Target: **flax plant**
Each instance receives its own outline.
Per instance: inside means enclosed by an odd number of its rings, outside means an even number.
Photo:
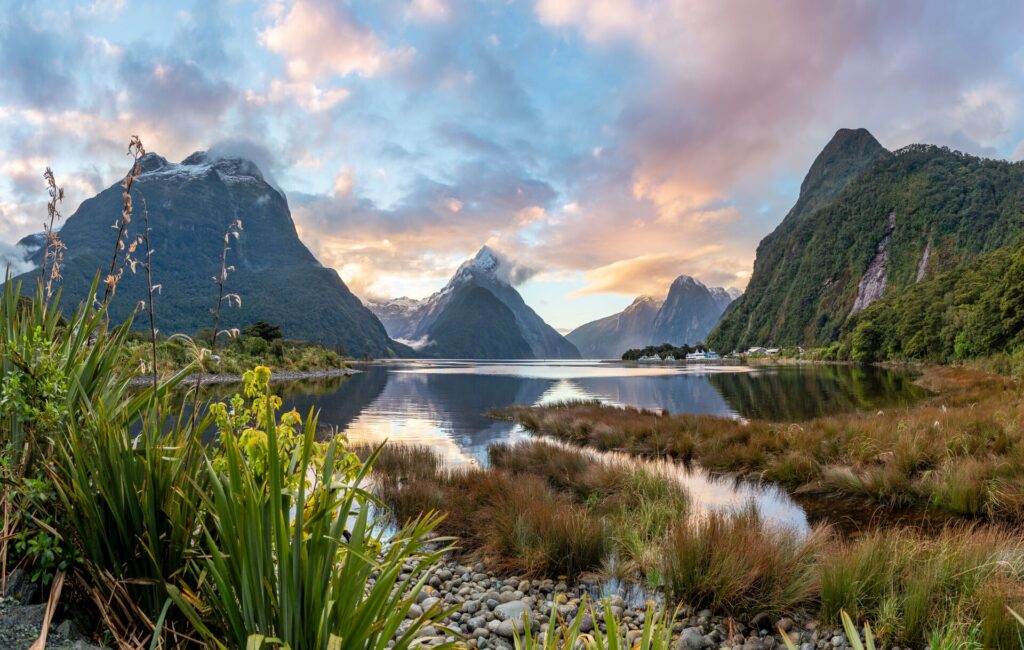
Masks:
[[[289,454],[283,452],[273,398],[267,400],[260,429],[267,439],[260,455],[266,466],[258,469],[251,461],[251,449],[243,448],[241,436],[222,436],[218,459],[208,460],[203,481],[210,487],[203,495],[203,508],[210,512],[203,525],[204,547],[197,569],[199,602],[170,584],[167,590],[207,643],[218,648],[288,647],[292,650],[404,650],[410,647],[420,630],[449,614],[436,605],[410,623],[405,623],[412,603],[425,584],[429,570],[449,548],[443,544],[428,546],[428,537],[441,519],[437,514],[425,514],[386,538],[383,526],[370,519],[373,498],[361,488],[373,459],[353,471],[350,456],[338,439],[322,446],[314,440],[318,422],[312,412],[305,421],[300,441]],[[259,435],[249,443],[260,444]]]

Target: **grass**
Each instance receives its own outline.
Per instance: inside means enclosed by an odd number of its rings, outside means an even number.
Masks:
[[[376,461],[374,474],[380,494],[400,522],[430,510],[445,510],[449,515],[440,528],[446,534],[460,537],[464,550],[490,555],[509,568],[529,573],[564,574],[601,569],[612,556],[621,571],[656,570],[660,544],[672,522],[685,515],[690,505],[685,491],[671,480],[643,468],[601,460],[584,451],[536,440],[516,445],[494,445],[489,450],[491,465],[487,468],[447,469],[433,451],[422,447],[385,447]],[[369,447],[356,452],[366,456]]]
[[[997,527],[961,527],[948,527],[935,537],[925,537],[907,530],[894,530],[872,533],[859,540],[839,544],[823,556],[819,570],[821,578],[820,612],[823,617],[834,619],[843,611],[849,611],[854,618],[872,620],[878,636],[898,642],[918,642],[933,636],[937,638],[967,638],[976,634],[987,647],[1018,647],[1020,629],[1007,608],[1019,608],[1024,594],[1024,549],[1019,535]]]
[[[348,364],[343,356],[323,345],[301,341],[281,340],[268,342],[261,338],[242,335],[231,340],[223,336],[217,350],[218,362],[208,356],[200,361],[203,372],[215,374],[241,374],[245,371],[259,365],[270,367],[273,371],[290,371],[299,372],[345,368]],[[193,355],[188,342],[180,338],[163,338],[157,344],[157,366],[159,376],[165,378],[193,362]],[[142,352],[149,350],[150,342],[142,333],[131,331],[125,351],[126,359],[137,359]]]
[[[911,408],[825,417],[798,424],[693,415],[671,415],[634,408],[621,408],[593,402],[575,402],[535,407],[513,407],[497,412],[494,416],[516,421],[532,431],[602,450],[618,450],[649,457],[669,457],[686,462],[695,461],[710,469],[770,479],[790,488],[811,492],[855,495],[883,505],[929,507],[956,514],[1014,520],[1024,517],[1024,435],[1018,414],[1022,405],[1017,384],[1012,380],[975,369],[943,367],[926,369],[921,381],[939,394]]]
[[[646,581],[663,589],[672,601],[741,618],[764,612],[777,616],[800,613],[838,624],[844,611],[860,621],[871,620],[878,639],[887,643],[918,644],[975,638],[986,647],[1019,647],[1019,629],[1006,607],[1024,608],[1024,541],[1011,530],[995,526],[948,527],[933,537],[909,528],[887,528],[856,539],[845,539],[829,528],[818,528],[803,536],[767,523],[755,509],[691,515],[685,491],[645,464],[631,465],[578,448],[537,440],[511,445],[495,445],[490,452],[491,467],[447,468],[435,453],[424,447],[384,447],[375,464],[379,493],[401,519],[439,508],[450,514],[439,530],[462,538],[462,552],[486,556],[508,569],[553,575],[598,571]]]
[[[822,527],[803,537],[790,530],[772,530],[752,507],[736,513],[713,512],[701,517],[678,520],[670,530],[664,563],[664,573],[667,590],[676,600],[698,607],[742,615],[763,612],[778,614],[797,611],[813,600],[818,588],[817,563],[829,540],[829,531]]]

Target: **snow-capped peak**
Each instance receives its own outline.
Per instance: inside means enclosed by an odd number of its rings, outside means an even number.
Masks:
[[[511,259],[488,246],[484,245],[475,256],[462,264],[456,272],[446,289],[460,284],[473,277],[484,277],[512,287],[516,286],[527,280],[534,275],[535,270]]]
[[[261,171],[255,163],[245,158],[212,156],[204,151],[197,151],[187,157],[180,163],[170,163],[164,157],[152,152],[146,154],[140,161],[142,172],[139,179],[157,178],[168,179],[173,178],[185,180],[202,178],[211,173],[216,173],[224,183],[261,183],[265,181]]]

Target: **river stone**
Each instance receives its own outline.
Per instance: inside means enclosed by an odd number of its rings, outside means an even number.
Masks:
[[[426,611],[433,607],[437,604],[441,602],[441,599],[436,597],[431,597],[423,600],[421,604],[422,610]]]
[[[3,595],[8,598],[14,599],[22,604],[31,604],[35,599],[39,592],[39,585],[32,581],[28,572],[20,568],[16,568],[8,574],[6,582],[6,590]]]
[[[420,618],[423,614],[423,609],[418,605],[414,604],[409,607],[407,614],[407,618],[412,619],[416,619]]]
[[[524,614],[529,614],[530,610],[527,604],[521,601],[511,601],[498,605],[494,610],[495,616],[501,621],[512,619],[520,620]]]
[[[479,602],[475,600],[468,600],[463,603],[461,609],[462,611],[471,615],[476,613],[479,609]]]
[[[677,645],[677,650],[706,650],[712,645],[700,630],[700,628],[690,627],[682,630]]]
[[[592,618],[589,613],[584,613],[580,621],[579,631],[583,633],[587,633],[591,632],[594,628],[594,623]]]
[[[506,619],[508,620],[501,621],[497,628],[497,634],[502,637],[509,639],[512,639],[517,632],[518,632],[521,636],[525,629],[525,625],[521,619]]]

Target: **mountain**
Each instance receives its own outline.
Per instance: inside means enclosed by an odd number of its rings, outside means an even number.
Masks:
[[[848,321],[880,298],[907,288],[934,275],[967,265],[985,254],[1017,241],[1024,227],[1024,164],[983,159],[932,145],[910,145],[890,154],[865,130],[840,130],[815,160],[802,185],[799,199],[777,228],[760,243],[747,291],[710,336],[707,344],[725,351],[757,345],[825,345],[837,339]]]
[[[487,322],[478,318],[478,310],[495,303],[478,292],[471,296],[456,300],[465,286],[483,288],[512,313],[518,335],[529,345],[529,353],[517,358],[557,359],[562,358],[580,358],[579,351],[530,308],[513,286],[512,281],[519,270],[515,264],[485,245],[474,257],[462,264],[445,287],[422,301],[412,301],[406,298],[385,302],[369,303],[370,308],[383,317],[390,336],[405,342],[427,355],[442,358],[478,358],[462,356],[466,350],[481,350],[479,342],[491,340],[491,333],[487,332]],[[457,342],[445,331],[457,325],[456,316],[464,310],[470,310],[464,315],[477,325],[475,333],[463,325],[457,326],[462,335],[476,340]],[[502,349],[515,349],[519,342],[511,339],[501,343]],[[494,314],[496,328],[505,316],[502,312]],[[487,353],[487,358],[494,358],[492,353]]]
[[[284,195],[267,183],[257,165],[243,158],[214,158],[198,151],[177,165],[152,152],[141,159],[142,173],[134,183],[134,219],[128,227],[131,239],[142,233],[142,211],[148,207],[154,281],[163,286],[155,302],[157,323],[161,333],[190,332],[213,325],[210,311],[218,295],[211,277],[219,273],[224,233],[231,220],[241,219],[244,228],[239,239],[232,242],[227,261],[237,269],[228,278],[225,290],[241,295],[241,307],[221,310],[222,328],[240,327],[260,319],[279,325],[286,337],[342,346],[348,354],[390,357],[413,353],[390,339],[380,321],[350,292],[335,270],[323,267],[299,239]],[[115,234],[111,226],[122,210],[121,182],[84,201],[59,232],[66,248],[63,272],[64,301],[70,305],[86,299],[94,275],[109,270]],[[113,320],[125,319],[146,296],[145,274],[126,272],[109,307]],[[34,271],[20,277],[34,287]],[[43,252],[36,250],[33,260],[38,267]]]
[[[480,286],[466,284],[455,289],[449,302],[439,315],[431,330],[432,349],[449,358],[484,359],[515,359],[532,358],[534,354],[529,344],[520,331],[514,313],[491,292]]]
[[[574,344],[585,358],[596,358],[603,359],[618,358],[627,349],[643,347],[651,343],[654,321],[665,300],[649,296],[639,296],[622,312],[582,325],[566,335],[567,339]]]
[[[665,343],[676,345],[701,343],[726,309],[740,294],[736,289],[710,288],[690,276],[682,275],[673,282],[665,299],[660,299],[649,296],[640,296],[622,312],[582,325],[566,336],[587,358],[618,358],[627,350]]]
[[[652,336],[652,343],[670,343],[675,345],[702,343],[733,299],[727,290],[719,288],[712,290],[697,280],[687,275],[682,275],[673,282],[666,298],[653,323]]]

